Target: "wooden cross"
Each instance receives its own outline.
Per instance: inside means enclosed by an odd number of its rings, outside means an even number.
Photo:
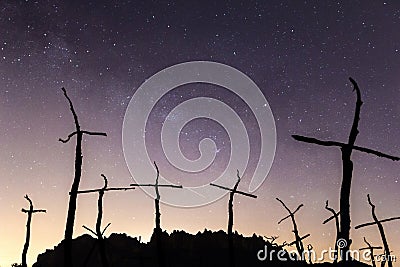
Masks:
[[[340,231],[339,219],[340,211],[336,212],[333,208],[329,207],[329,204],[327,199],[326,203],[325,208],[326,209],[332,213],[333,215],[324,221],[322,224],[325,224],[334,219],[335,220],[336,234],[335,244],[334,257],[334,263],[336,263],[338,259],[338,246],[337,242]]]
[[[361,251],[364,250],[369,250],[371,254],[371,258],[372,266],[375,267],[376,267],[375,259],[374,250],[378,249],[382,249],[382,247],[380,246],[373,246],[367,241],[365,237],[364,236],[364,241],[367,245],[367,247],[358,249]]]
[[[351,157],[353,150],[355,150],[396,161],[400,159],[399,157],[392,156],[372,149],[356,146],[355,143],[358,133],[358,125],[360,117],[360,112],[362,103],[360,90],[356,82],[350,77],[350,81],[354,87],[353,91],[356,91],[357,97],[355,112],[353,122],[347,143],[343,143],[334,141],[324,141],[309,137],[297,135],[292,135],[293,138],[298,141],[315,144],[323,146],[330,146],[339,147],[341,150],[343,167],[342,168],[342,182],[340,196],[340,209],[341,213],[340,220],[340,238],[346,240],[346,246],[342,250],[344,254],[341,255],[346,255],[351,243],[350,234],[350,227],[351,223],[350,216],[350,197],[353,168],[353,164]]]
[[[237,190],[239,184],[241,180],[241,178],[239,175],[239,170],[237,170],[237,180],[233,188],[232,189],[224,186],[219,185],[212,183],[210,183],[210,185],[221,189],[229,191],[230,193],[228,205],[228,240],[229,244],[228,246],[229,262],[229,266],[233,267],[234,265],[234,259],[233,238],[233,203],[234,195],[236,194],[240,194],[249,197],[253,198],[257,198],[257,196],[255,195],[240,191]]]
[[[73,116],[75,127],[75,131],[69,134],[67,138],[65,139],[60,138],[59,141],[63,143],[69,142],[72,137],[76,135],[75,162],[75,170],[73,182],[71,188],[69,201],[67,218],[65,230],[64,241],[64,267],[72,267],[72,241],[74,224],[75,220],[75,216],[77,204],[77,190],[78,192],[82,173],[82,143],[83,135],[100,136],[107,136],[107,134],[102,132],[94,132],[83,130],[81,130],[77,114],[74,108],[73,104],[66,91],[64,87],[62,89],[63,93],[69,104],[70,110]]]
[[[290,217],[293,225],[293,232],[295,236],[295,241],[294,241],[288,245],[290,246],[294,244],[295,244],[298,252],[301,258],[304,254],[304,247],[302,241],[304,239],[310,236],[310,234],[308,234],[302,237],[300,237],[294,215],[305,205],[301,204],[292,212],[288,207],[287,207],[283,201],[278,198],[275,199],[279,201],[289,214],[289,215],[281,219],[278,223],[278,224],[282,223],[282,222]]]
[[[387,261],[389,267],[392,267],[392,263],[389,246],[387,240],[382,223],[400,219],[400,217],[396,217],[380,220],[379,221],[377,217],[375,211],[376,206],[373,204],[370,198],[370,197],[369,193],[367,196],[368,202],[371,207],[371,211],[374,222],[367,223],[358,225],[354,229],[359,229],[365,227],[375,225],[377,225],[382,241],[384,248],[385,254],[385,258],[382,262]]]
[[[26,236],[25,244],[24,245],[22,255],[22,267],[27,267],[27,261],[26,257],[29,246],[30,241],[31,225],[32,218],[32,214],[37,213],[46,213],[46,210],[40,209],[35,210],[33,206],[33,204],[31,200],[28,196],[26,194],[24,198],[29,202],[29,208],[28,210],[23,208],[20,210],[24,213],[27,213]]]
[[[103,188],[78,191],[75,193],[80,194],[98,193],[98,211],[96,225],[96,230],[94,231],[84,225],[82,227],[89,231],[97,237],[99,245],[101,262],[103,267],[108,267],[109,265],[106,253],[104,235],[106,229],[110,226],[110,222],[102,231],[101,226],[103,214],[103,199],[105,191],[125,191],[135,189],[134,187],[108,188],[108,182],[107,178],[103,173],[101,175],[104,181],[104,185]],[[94,245],[89,254],[85,262],[86,264],[89,259],[94,248],[96,246]]]
[[[158,263],[160,267],[162,267],[166,266],[163,250],[161,242],[161,236],[162,232],[160,224],[160,204],[159,206],[160,198],[159,187],[168,188],[176,188],[183,189],[182,185],[177,185],[159,184],[159,169],[155,161],[154,160],[154,164],[156,171],[156,179],[155,184],[130,184],[130,186],[149,187],[154,187],[155,189],[156,194],[155,203],[155,216],[156,214],[155,223],[155,231],[154,231],[157,243]]]

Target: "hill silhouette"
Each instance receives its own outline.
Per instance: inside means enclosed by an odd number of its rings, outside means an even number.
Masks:
[[[175,231],[170,234],[163,232],[162,238],[167,266],[179,267],[188,266],[194,267],[207,266],[228,266],[228,249],[227,234],[222,231],[214,232],[206,230],[195,235],[180,231]],[[142,243],[139,239],[130,237],[125,234],[120,234],[112,233],[106,240],[107,256],[111,266],[125,267],[138,266],[148,267],[153,266],[158,266],[156,256],[156,241],[154,233],[148,243]],[[261,236],[254,235],[250,237],[245,237],[236,233],[234,234],[235,266],[306,266],[306,262],[299,262],[290,260],[286,251],[281,252],[288,261],[280,261],[277,257],[277,253],[273,254],[272,261],[268,258],[264,261],[257,260],[257,252],[266,246],[268,250],[276,249],[276,245],[264,240]],[[74,266],[79,267],[95,267],[102,266],[96,239],[89,235],[85,234],[73,240],[73,252]],[[44,253],[39,255],[37,261],[32,267],[49,267],[62,266],[64,254],[63,241],[52,250],[48,249]],[[358,262],[352,262],[345,265],[339,264],[339,266],[358,266],[362,267],[369,266]],[[320,266],[333,266],[333,264],[327,263],[321,264],[314,264]]]

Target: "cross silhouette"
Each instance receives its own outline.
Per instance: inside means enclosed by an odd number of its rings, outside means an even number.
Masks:
[[[359,87],[355,80],[350,77],[349,79],[352,84],[357,97],[355,112],[353,122],[347,143],[332,141],[325,141],[314,138],[297,135],[292,135],[293,138],[298,141],[315,144],[328,147],[333,146],[341,149],[343,169],[342,170],[342,182],[340,196],[340,209],[341,213],[340,220],[340,234],[339,238],[346,240],[346,244],[344,248],[342,248],[343,255],[347,255],[351,242],[350,235],[350,227],[351,223],[350,216],[350,197],[353,168],[353,164],[351,157],[353,150],[375,155],[376,156],[390,159],[396,161],[400,160],[400,158],[393,156],[368,148],[361,147],[354,145],[359,132],[358,127],[360,116],[361,105],[363,104]]]
[[[387,261],[389,267],[392,267],[392,263],[389,246],[387,240],[382,223],[400,219],[400,217],[395,217],[382,220],[379,220],[376,215],[375,211],[376,207],[372,202],[369,194],[367,194],[367,198],[368,202],[371,207],[371,211],[374,222],[367,223],[358,225],[354,229],[359,229],[365,227],[375,225],[377,225],[384,247],[385,254],[384,252],[385,259],[382,261]]]
[[[362,248],[358,249],[361,251],[365,250],[369,250],[370,251],[372,266],[375,267],[376,267],[375,259],[374,250],[378,249],[382,249],[382,247],[380,246],[373,246],[367,241],[365,237],[364,236],[364,241],[367,245],[367,247]]]
[[[176,188],[183,189],[182,185],[159,184],[159,169],[155,161],[154,162],[154,166],[156,170],[156,179],[154,184],[135,184],[137,183],[130,184],[130,186],[149,187],[154,187],[155,189],[156,194],[155,203],[155,216],[156,214],[155,223],[155,234],[157,242],[158,263],[160,267],[162,267],[166,266],[163,250],[161,242],[162,242],[161,237],[162,232],[160,224],[160,216],[161,218],[160,209],[160,194],[159,189],[160,187],[167,188]]]
[[[304,247],[302,241],[306,238],[310,236],[310,234],[306,234],[305,236],[301,237],[299,234],[297,225],[295,219],[295,214],[305,205],[301,204],[293,211],[291,211],[281,199],[277,198],[275,200],[279,201],[289,214],[285,217],[281,219],[278,223],[279,224],[286,220],[286,219],[291,218],[291,219],[293,226],[293,232],[295,236],[295,240],[289,244],[287,245],[291,247],[294,243],[301,258],[304,254]]]
[[[336,263],[338,259],[338,246],[337,241],[340,233],[340,229],[339,220],[340,211],[336,212],[333,208],[329,207],[329,204],[328,199],[326,202],[325,209],[332,213],[333,215],[324,221],[323,222],[322,224],[325,224],[329,222],[334,219],[335,220],[336,234],[335,244],[334,257],[334,262]]]
[[[114,187],[108,188],[108,182],[107,178],[104,174],[100,174],[104,181],[104,185],[102,188],[77,191],[76,193],[77,195],[82,194],[98,193],[98,211],[96,225],[96,230],[94,231],[88,227],[84,225],[82,227],[89,231],[97,237],[100,250],[100,254],[101,262],[103,267],[108,267],[109,265],[106,253],[104,234],[106,230],[110,225],[111,223],[107,224],[107,226],[101,231],[101,226],[103,214],[103,203],[104,193],[107,191],[124,191],[136,189],[133,187]],[[96,244],[95,242],[86,259],[84,266],[86,265]]]
[[[257,196],[255,195],[240,191],[237,190],[239,184],[241,180],[241,178],[239,174],[239,170],[237,170],[237,180],[233,188],[232,189],[221,185],[213,184],[215,183],[210,183],[210,185],[230,192],[228,206],[228,240],[229,244],[228,248],[229,260],[229,266],[234,266],[234,259],[233,238],[233,206],[234,194],[238,194],[253,198],[257,198]]]
[[[22,265],[23,267],[27,267],[27,262],[26,257],[29,246],[30,240],[31,227],[32,215],[35,213],[46,213],[46,210],[40,209],[34,209],[32,200],[27,196],[26,194],[24,198],[29,202],[29,209],[25,209],[23,208],[20,210],[24,213],[27,213],[27,219],[26,230],[27,228],[26,234],[26,238],[25,243],[23,248],[22,257]]]
[[[65,87],[62,88],[63,93],[69,104],[70,110],[73,116],[75,127],[75,131],[69,134],[66,139],[59,138],[59,142],[65,143],[69,142],[73,136],[76,136],[75,160],[74,167],[75,169],[73,182],[71,188],[69,200],[67,217],[64,238],[64,267],[72,267],[72,241],[77,203],[77,190],[78,192],[82,173],[82,141],[84,135],[99,136],[107,136],[107,134],[102,132],[94,132],[90,131],[82,130],[79,122],[78,117],[71,100],[67,94]]]

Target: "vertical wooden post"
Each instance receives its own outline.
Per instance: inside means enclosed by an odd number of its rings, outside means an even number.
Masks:
[[[25,243],[23,248],[22,257],[22,267],[27,267],[27,254],[30,242],[31,227],[32,215],[35,213],[43,212],[44,213],[47,211],[42,209],[38,210],[35,210],[33,206],[33,204],[31,200],[28,196],[29,195],[25,195],[25,199],[29,202],[29,210],[27,210],[23,208],[21,211],[25,213],[27,213],[26,235],[26,238]]]
[[[233,189],[211,183],[210,185],[216,187],[226,190],[230,192],[229,196],[228,207],[228,227],[227,231],[228,237],[228,263],[230,267],[236,266],[235,265],[234,253],[233,236],[233,223],[234,219],[233,214],[233,207],[234,195],[236,194],[240,194],[248,197],[257,198],[257,196],[247,193],[239,191],[237,189],[241,179],[239,175],[239,170],[237,170],[237,180],[233,188]]]
[[[65,230],[64,239],[64,267],[72,267],[72,244],[73,232],[77,202],[77,190],[78,192],[82,173],[82,140],[84,134],[90,135],[101,136],[106,136],[106,133],[85,131],[81,129],[78,118],[71,100],[67,94],[65,88],[62,88],[63,93],[69,104],[70,110],[73,116],[75,127],[75,131],[68,135],[67,139],[59,139],[59,141],[63,143],[67,143],[72,137],[76,135],[75,162],[75,170],[73,182],[71,188],[69,200],[68,211]]]
[[[325,146],[333,146],[341,148],[342,164],[342,181],[340,195],[340,209],[341,213],[340,220],[340,229],[339,238],[346,240],[345,246],[341,249],[342,255],[342,260],[350,260],[348,253],[352,241],[350,238],[351,221],[350,216],[350,199],[353,170],[353,164],[351,157],[353,150],[356,150],[381,157],[387,158],[398,161],[400,158],[385,154],[384,153],[367,148],[355,146],[355,142],[359,132],[358,127],[361,107],[363,103],[361,99],[361,95],[360,90],[355,80],[350,77],[349,79],[353,86],[353,91],[356,91],[357,98],[353,122],[348,139],[348,143],[343,143],[332,141],[323,141],[313,138],[297,135],[292,135],[293,138],[298,141]]]

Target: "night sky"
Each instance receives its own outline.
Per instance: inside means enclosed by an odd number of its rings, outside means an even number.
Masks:
[[[280,242],[293,240],[291,223],[276,224],[287,213],[274,198],[280,197],[293,209],[303,202],[305,206],[298,214],[299,234],[311,233],[305,244],[311,243],[317,251],[333,246],[335,237],[334,224],[322,225],[322,221],[331,215],[323,208],[327,199],[334,208],[338,209],[341,174],[340,150],[296,142],[289,135],[299,134],[346,142],[351,125],[356,101],[348,76],[353,77],[360,85],[363,101],[357,144],[400,156],[400,148],[397,135],[400,131],[400,34],[400,1],[264,1],[183,1],[177,2],[159,1],[4,1],[0,2],[0,234],[0,266],[6,266],[19,261],[24,241],[26,215],[19,210],[28,205],[23,196],[28,193],[37,208],[47,209],[47,214],[34,215],[32,239],[28,260],[32,265],[38,254],[58,244],[63,238],[67,208],[67,198],[73,178],[74,142],[63,144],[57,141],[74,130],[72,116],[60,89],[64,86],[73,101],[84,129],[107,132],[108,137],[86,137],[84,143],[84,161],[81,188],[99,188],[102,184],[100,173],[107,174],[110,186],[126,186],[133,181],[125,161],[122,146],[122,124],[129,101],[143,82],[158,71],[178,63],[197,60],[213,61],[230,65],[248,75],[261,89],[271,108],[276,122],[277,143],[275,159],[267,179],[256,192],[257,200],[238,196],[235,200],[235,229],[242,234],[277,235]],[[372,220],[366,194],[370,194],[377,207],[377,216],[384,218],[400,215],[400,163],[354,151],[353,157],[355,164],[351,204],[353,226]],[[251,152],[249,164],[239,189],[246,191],[258,158],[257,154],[261,138],[253,114],[237,96],[217,86],[193,83],[175,89],[158,101],[149,118],[146,141],[149,145],[149,154],[159,162],[160,170],[173,176],[175,169],[165,160],[160,143],[160,128],[169,112],[179,103],[200,96],[214,97],[230,105],[242,119],[248,131]],[[153,200],[138,188],[134,191],[105,194],[105,223],[112,222],[107,233],[122,232],[148,240],[154,226]],[[191,179],[181,174],[173,177],[183,184],[206,184],[226,167],[230,152],[229,136],[222,126],[208,119],[198,119],[185,126],[180,136],[182,152],[191,160],[199,157],[198,142],[207,137],[215,141],[218,152],[213,166]],[[227,229],[227,196],[219,201],[199,208],[180,208],[162,205],[162,227],[169,232],[180,229],[193,233],[206,229]],[[75,237],[86,232],[80,225],[95,226],[97,195],[79,197]],[[363,235],[374,244],[381,245],[376,227],[352,230],[353,248],[361,248]],[[399,222],[384,225],[394,254],[400,256]]]

